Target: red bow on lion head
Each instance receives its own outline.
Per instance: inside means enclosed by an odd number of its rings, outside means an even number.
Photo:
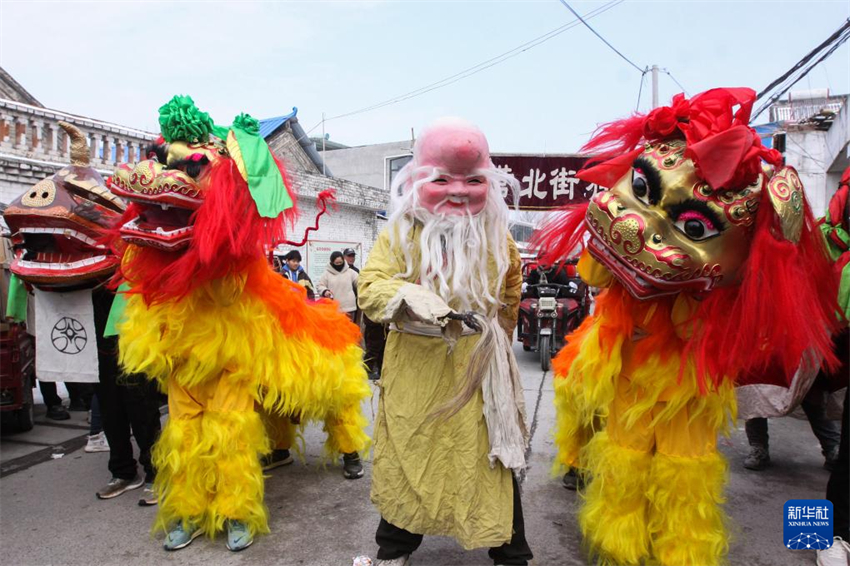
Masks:
[[[592,161],[598,164],[584,170],[577,175],[583,180],[610,187],[625,174],[642,150],[640,143],[678,137],[686,141],[685,156],[693,161],[700,176],[714,188],[735,188],[751,184],[760,173],[762,160],[777,167],[782,164],[782,156],[778,151],[764,147],[757,133],[748,125],[756,94],[754,90],[747,88],[716,88],[687,99],[681,93],[674,96],[671,105],[657,108],[645,115],[638,115],[602,126],[583,150],[599,155]]]

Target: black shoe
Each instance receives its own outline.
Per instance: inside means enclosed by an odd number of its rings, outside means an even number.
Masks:
[[[839,461],[838,454],[838,449],[837,447],[825,455],[825,461],[823,467],[830,472],[834,471],[835,468]]]
[[[53,420],[66,420],[70,419],[70,415],[68,411],[61,405],[57,405],[49,406],[47,409],[46,417]]]
[[[563,484],[566,489],[573,491],[584,488],[585,484],[584,479],[584,475],[580,473],[574,468],[572,468],[563,476]]]
[[[751,447],[749,455],[744,459],[743,466],[749,470],[760,471],[766,468],[770,463],[770,458],[767,446],[757,445]]]
[[[79,399],[71,399],[69,406],[68,411],[75,412],[88,412],[89,408],[83,400]]]
[[[355,452],[343,455],[343,474],[346,479],[358,479],[364,475],[364,471],[360,459],[359,454]]]
[[[288,465],[293,463],[293,458],[288,449],[275,449],[272,453],[262,457],[260,460],[263,471],[269,471],[278,467]]]

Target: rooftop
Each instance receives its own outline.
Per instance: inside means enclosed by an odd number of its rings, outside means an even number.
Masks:
[[[794,92],[787,100],[782,100],[775,103],[770,107],[770,122],[779,122],[785,125],[794,125],[821,130],[829,130],[834,120],[835,116],[845,104],[848,95],[830,95],[825,88],[821,91],[813,92],[813,96],[793,96]]]

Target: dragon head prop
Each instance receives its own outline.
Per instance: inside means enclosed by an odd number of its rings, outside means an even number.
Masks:
[[[208,282],[242,270],[251,261],[263,256],[266,248],[283,238],[285,222],[294,222],[296,209],[286,172],[259,134],[258,121],[242,113],[229,128],[217,127],[207,113],[199,111],[189,96],[176,96],[160,109],[161,137],[146,149],[145,159],[134,165],[121,164],[107,183],[113,193],[129,201],[130,205],[113,233],[114,241],[126,243],[119,280],[127,280],[134,292],[142,293],[150,303],[184,296],[194,289]]]
[[[14,258],[10,267],[13,274],[24,281],[39,287],[64,288],[83,286],[108,279],[116,269],[118,258],[101,241],[105,233],[126,209],[123,200],[109,192],[102,177],[90,164],[89,148],[83,133],[70,123],[58,122],[71,138],[71,163],[49,178],[41,180],[7,207],[4,217],[12,232]]]
[[[601,126],[583,149],[597,156],[577,176],[610,189],[597,193],[588,204],[570,209],[543,229],[535,240],[549,261],[572,254],[577,247],[585,247],[637,301],[688,296],[697,305],[694,317],[698,321],[689,344],[702,370],[716,377],[733,374],[740,366],[757,372],[778,356],[790,373],[799,364],[804,351],[811,349],[829,359],[829,340],[823,329],[834,327],[828,262],[798,175],[792,167],[783,167],[781,153],[763,146],[757,133],[748,125],[756,92],[746,88],[717,88],[687,99],[680,93],[670,105]]]

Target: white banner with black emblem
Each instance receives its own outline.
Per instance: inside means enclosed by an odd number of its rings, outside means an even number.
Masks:
[[[36,288],[35,293],[36,378],[45,381],[56,381],[94,383],[99,382],[99,369],[92,293],[91,289],[64,293],[40,291]]]

